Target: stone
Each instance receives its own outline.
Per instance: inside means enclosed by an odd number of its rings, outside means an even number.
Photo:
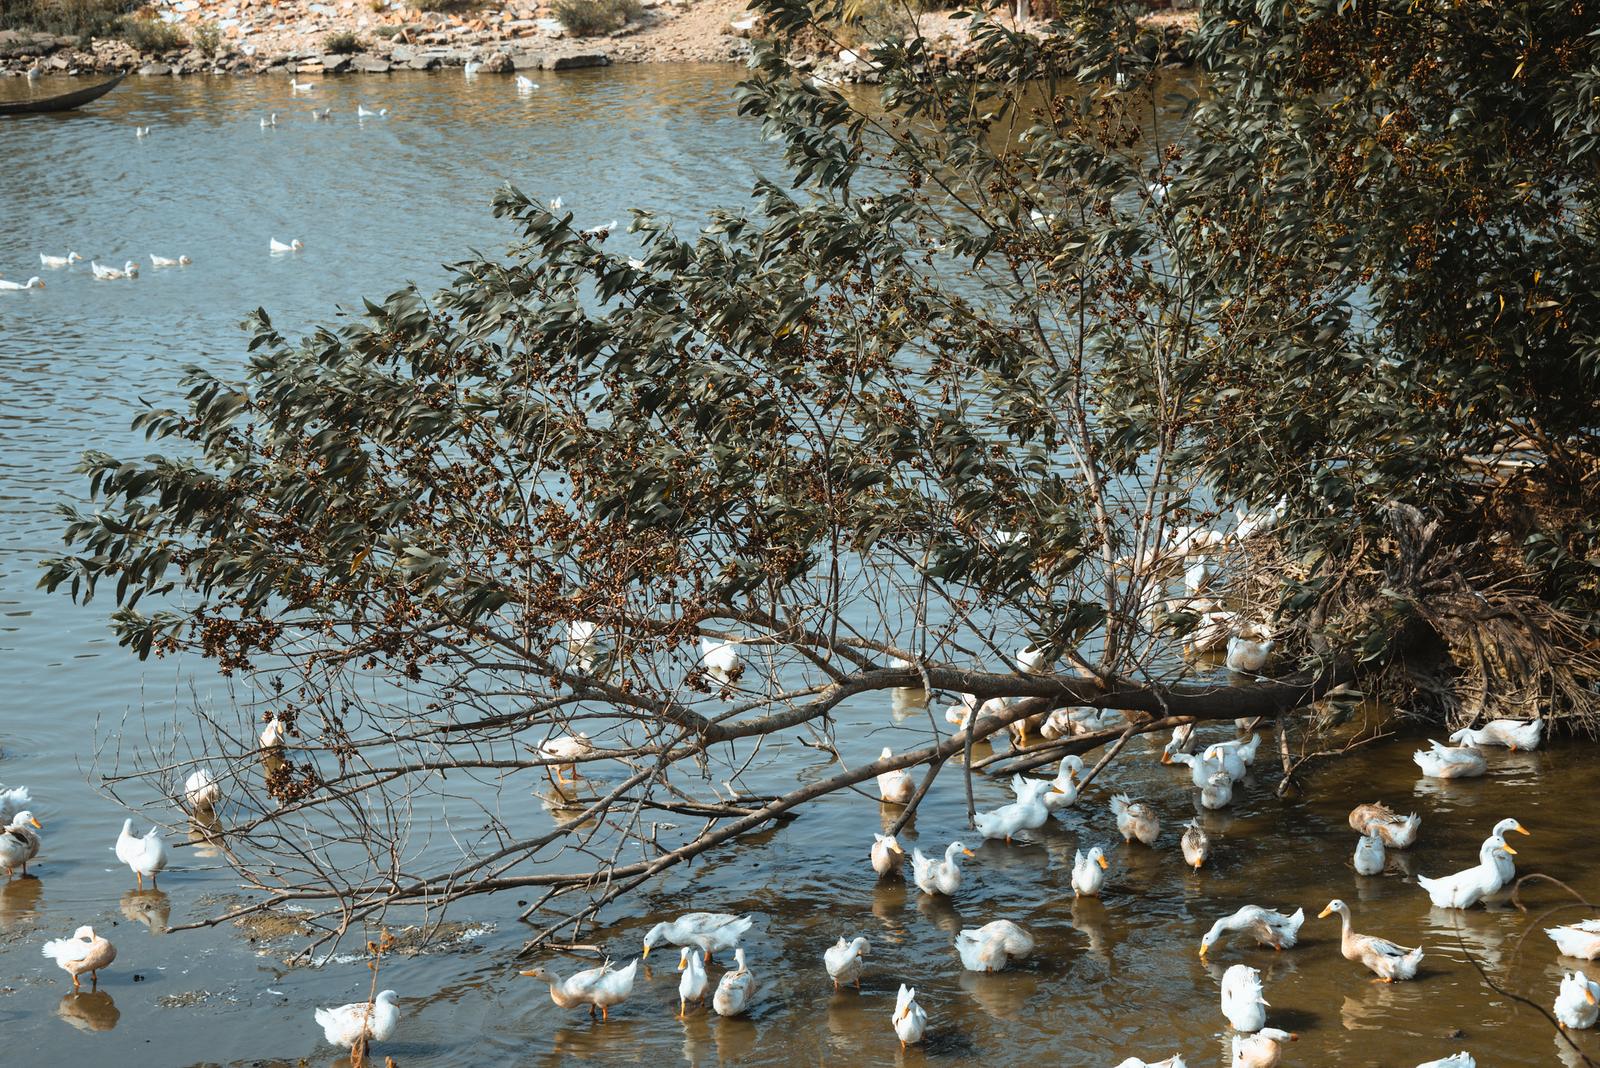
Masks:
[[[161,62],[152,62],[145,64],[139,68],[138,74],[142,76],[162,76],[172,74],[172,68],[168,64]]]
[[[363,54],[355,57],[353,61],[353,66],[355,70],[365,73],[388,73],[392,67],[390,62],[371,55]]]
[[[416,51],[413,47],[401,44],[396,44],[391,51],[391,60],[396,64],[407,63],[415,57]]]
[[[576,52],[556,55],[545,55],[541,69],[556,71],[586,68],[609,65],[611,60],[605,53],[593,52]]]
[[[511,59],[513,69],[518,71],[525,70],[535,70],[544,69],[545,56],[541,53],[524,53],[516,53]]]
[[[482,61],[481,71],[485,73],[500,74],[509,73],[515,68],[511,56],[502,52],[488,54]]]
[[[414,57],[405,64],[407,69],[418,70],[430,70],[438,68],[441,64],[440,56],[434,55],[420,55]]]
[[[352,62],[351,55],[331,54],[321,55],[320,60],[323,70],[329,73],[340,73],[349,69]]]

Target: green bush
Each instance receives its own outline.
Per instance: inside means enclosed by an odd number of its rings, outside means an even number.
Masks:
[[[621,28],[629,21],[639,16],[642,10],[639,0],[557,0],[553,8],[555,16],[566,30],[577,36],[591,36],[610,32]]]
[[[407,6],[419,12],[444,12],[460,10],[464,8],[477,6],[479,0],[407,0]]]
[[[4,0],[0,5],[0,29],[30,30],[62,36],[76,36],[83,39],[116,35],[123,17],[140,5],[138,0]]]
[[[325,52],[332,54],[351,54],[362,51],[363,43],[355,33],[348,31],[338,31],[326,35],[323,40],[323,48]]]
[[[213,22],[202,22],[194,27],[192,34],[192,42],[194,46],[207,56],[214,57],[222,50],[222,36],[220,28]]]
[[[141,17],[129,17],[122,20],[118,29],[118,35],[140,52],[153,53],[164,53],[187,48],[188,40],[178,27],[155,18]]]

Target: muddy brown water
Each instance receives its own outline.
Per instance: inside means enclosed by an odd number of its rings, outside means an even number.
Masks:
[[[727,103],[738,69],[682,67],[545,75],[539,95],[520,99],[502,79],[434,75],[324,82],[316,106],[335,106],[337,122],[311,125],[307,101],[271,79],[133,80],[83,115],[0,124],[1,274],[46,277],[45,292],[0,295],[0,670],[9,684],[0,713],[0,782],[32,788],[47,844],[30,875],[0,885],[0,1065],[341,1065],[311,1022],[312,1007],[363,997],[369,976],[351,943],[321,968],[288,968],[280,959],[303,942],[291,918],[168,935],[161,928],[214,914],[239,899],[237,881],[207,849],[179,849],[158,890],[137,891],[111,853],[123,811],[91,787],[98,752],[159,742],[177,707],[234,703],[235,689],[194,662],[138,663],[114,645],[96,605],[84,610],[34,591],[39,559],[53,551],[60,526],[51,506],[81,491],[70,471],[81,449],[139,450],[127,427],[130,398],[170,399],[182,364],[236,367],[243,349],[233,324],[261,303],[289,333],[328,318],[333,303],[386,293],[408,278],[435,286],[462,248],[503,245],[486,198],[507,177],[540,196],[563,195],[582,221],[603,222],[640,203],[692,221],[745,194],[754,169],[776,170],[776,157]],[[1205,823],[1218,841],[1212,864],[1193,874],[1177,854],[1178,827],[1195,811],[1186,776],[1154,763],[1154,742],[1137,742],[1076,807],[1017,845],[979,844],[967,826],[959,774],[944,774],[904,839],[932,853],[957,837],[976,848],[959,895],[947,902],[872,876],[865,849],[894,814],[856,794],[826,799],[799,819],[665,877],[586,936],[627,960],[653,920],[698,908],[756,913],[747,949],[762,989],[749,1019],[676,1018],[676,957],[667,953],[607,1024],[555,1008],[514,957],[525,933],[514,894],[460,902],[433,944],[386,961],[383,982],[402,994],[403,1028],[380,1052],[405,1065],[612,1063],[767,1064],[822,1063],[1115,1065],[1128,1055],[1220,1065],[1228,1059],[1216,988],[1223,968],[1240,961],[1262,969],[1273,1024],[1300,1032],[1284,1064],[1403,1068],[1465,1048],[1483,1065],[1579,1064],[1537,1012],[1490,989],[1479,974],[1548,1008],[1564,967],[1600,977],[1600,967],[1558,959],[1536,917],[1571,900],[1548,882],[1526,887],[1524,906],[1435,911],[1412,879],[1467,867],[1492,823],[1512,815],[1534,833],[1516,841],[1521,870],[1543,872],[1600,901],[1593,823],[1599,764],[1588,746],[1563,743],[1533,754],[1495,754],[1488,778],[1451,785],[1420,780],[1402,739],[1319,768],[1302,797],[1277,800],[1270,770]],[[1116,845],[1104,898],[1073,900],[1069,878],[1073,849],[1115,840],[1105,800],[1122,789],[1153,802],[1166,825],[1156,850]],[[1379,878],[1354,875],[1346,813],[1355,802],[1377,799],[1423,814],[1422,840]],[[1385,987],[1339,956],[1337,921],[1311,918],[1334,896],[1353,905],[1358,929],[1427,948],[1417,982]],[[1280,954],[1235,942],[1202,963],[1195,952],[1209,922],[1245,902],[1308,912],[1301,947]],[[964,974],[950,942],[961,927],[1004,917],[1023,923],[1040,939],[1035,957],[999,976]],[[86,922],[112,937],[120,954],[95,993],[76,994],[38,947]],[[837,730],[845,758],[858,763],[914,737],[883,700],[842,707]],[[196,264],[123,284],[93,283],[86,269],[39,271],[36,253],[73,249],[105,261],[186,252]],[[828,771],[828,757],[793,740],[766,745],[743,785],[772,790]],[[832,992],[820,955],[841,933],[872,940],[862,992]],[[902,1053],[888,1021],[898,983],[914,984],[932,1022],[926,1044]],[[543,777],[505,783],[504,797],[539,807]],[[268,236],[307,242],[299,257],[268,258]],[[181,840],[182,818],[153,797],[128,796],[166,819]],[[391,120],[354,122],[356,100],[392,109]],[[1001,783],[978,781],[980,806],[1006,799]],[[1600,1058],[1600,1036],[1579,1034],[1581,1049]],[[548,961],[563,973],[588,963],[558,956]],[[261,132],[257,117],[274,109],[281,125]]]

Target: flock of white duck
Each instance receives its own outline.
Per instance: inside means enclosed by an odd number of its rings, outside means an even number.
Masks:
[[[134,260],[126,260],[120,268],[112,265],[102,264],[95,260],[88,260],[93,279],[101,281],[135,280],[140,274],[140,264]],[[85,259],[76,250],[71,250],[63,257],[40,252],[39,257],[42,268],[52,271],[70,269]],[[169,257],[151,253],[148,258],[153,269],[188,267],[193,263],[187,254]],[[41,290],[47,287],[41,277],[36,275],[23,284],[0,278],[0,292],[11,291]],[[269,241],[269,254],[276,256],[299,252],[304,246],[298,238],[286,243],[271,237]]]
[[[644,940],[644,955],[663,941],[680,946],[679,1014],[704,1003],[711,982],[706,970],[713,953],[734,950],[734,966],[723,974],[712,996],[711,1009],[729,1017],[747,1012],[760,986],[739,943],[752,918],[699,911],[653,927]],[[1258,970],[1239,963],[1226,969],[1220,986],[1221,1011],[1231,1028],[1234,1068],[1275,1068],[1295,1034],[1267,1026],[1267,1004]],[[975,828],[984,839],[1005,840],[1045,825],[1054,813],[1077,804],[1086,766],[1080,756],[1063,756],[1052,779],[1012,777],[1013,803],[975,815]],[[1260,748],[1259,733],[1204,746],[1192,724],[1177,728],[1162,751],[1161,762],[1186,767],[1204,808],[1230,805],[1235,784],[1246,775]],[[1534,750],[1541,742],[1543,721],[1499,720],[1451,735],[1451,747],[1434,742],[1413,757],[1426,777],[1455,778],[1485,774],[1484,746]],[[1479,864],[1449,876],[1415,880],[1438,908],[1468,909],[1507,886],[1516,875],[1508,833],[1529,834],[1516,819],[1497,822],[1479,850]],[[604,1017],[633,993],[637,959],[622,968],[608,962],[563,978],[540,967],[523,973],[549,983],[552,1000],[561,1008],[586,1007]],[[1355,931],[1350,906],[1335,898],[1318,915],[1340,917],[1342,954],[1388,984],[1412,979],[1419,973],[1424,950]],[[1353,865],[1364,876],[1383,872],[1388,850],[1405,850],[1420,836],[1420,815],[1401,816],[1382,803],[1355,807],[1348,820],[1358,836]],[[1033,934],[1011,920],[997,919],[957,934],[953,946],[964,969],[995,973],[1034,952]],[[1200,940],[1202,960],[1230,935],[1243,935],[1281,951],[1295,946],[1306,915],[1248,905],[1216,921]],[[976,855],[956,840],[934,858],[915,848],[910,853],[912,881],[924,894],[954,896],[961,890],[962,860]],[[1591,1028],[1600,1014],[1600,986],[1574,971],[1562,980],[1554,1012],[1565,1028]],[[1153,806],[1119,793],[1109,799],[1110,817],[1125,844],[1157,845],[1161,821]],[[837,989],[841,984],[859,986],[870,947],[867,938],[842,936],[823,952],[822,965]],[[1013,725],[1019,743],[1033,730],[1048,739],[1105,728],[1108,714],[1077,708]],[[890,1022],[903,1046],[923,1041],[929,1021],[915,989],[901,983]],[[1105,847],[1093,846],[1074,854],[1071,881],[1075,896],[1099,896],[1109,867]],[[1600,958],[1600,919],[1547,930],[1563,955],[1592,960]],[[742,672],[736,643],[703,639],[700,665],[713,682],[730,683]],[[900,878],[907,854],[894,835],[876,833],[868,856],[880,878]],[[596,752],[586,734],[549,739],[540,749],[547,760],[576,762]],[[1211,854],[1212,842],[1197,820],[1186,823],[1180,844],[1185,864],[1199,870]],[[876,781],[883,802],[905,806],[918,790],[908,771],[883,772]],[[1230,653],[1251,661],[1235,670],[1259,670],[1271,640],[1237,635]],[[569,652],[581,658],[593,656],[594,626],[575,623],[568,636]],[[959,726],[990,711],[968,695],[946,715]],[[1417,1068],[1476,1068],[1472,1054],[1462,1051]],[[1128,1058],[1116,1068],[1184,1068],[1181,1054],[1158,1062]],[[1025,650],[1015,657],[1025,672],[1043,667],[1034,651]],[[577,773],[575,764],[554,767],[557,778]]]
[[[315,1010],[314,1018],[329,1043],[340,1048],[363,1049],[369,1041],[384,1041],[392,1035],[399,1021],[396,991],[384,990],[374,1000]],[[27,872],[27,864],[38,856],[42,845],[42,824],[27,807],[33,802],[28,786],[8,788],[0,784],[0,865],[8,879]],[[77,927],[71,936],[44,942],[41,952],[71,977],[74,991],[81,990],[81,977],[88,975],[93,990],[97,987],[98,973],[117,960],[117,948],[105,937],[87,925]],[[115,856],[133,872],[139,889],[148,877],[154,889],[169,860],[169,851],[159,828],[152,827],[144,836],[133,835],[133,819],[126,819],[115,843]],[[186,777],[182,800],[193,817],[211,823],[222,797],[221,786],[208,770],[199,769]],[[280,720],[270,720],[260,737],[264,754],[282,747],[284,734]]]

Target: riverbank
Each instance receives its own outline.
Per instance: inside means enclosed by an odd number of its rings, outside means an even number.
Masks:
[[[397,70],[429,70],[477,63],[485,73],[571,69],[621,63],[741,62],[747,59],[759,25],[742,0],[642,0],[638,16],[613,33],[578,37],[564,28],[551,7],[532,0],[488,8],[423,12],[391,0],[155,0],[145,17],[171,32],[144,36],[168,36],[176,47],[142,50],[123,37],[79,38],[19,30],[0,30],[0,74],[99,75],[131,71],[148,76],[204,74],[382,74]],[[919,27],[943,62],[958,63],[967,46],[967,21],[940,12],[919,16]],[[1163,60],[1185,61],[1184,39],[1193,26],[1193,15],[1161,11],[1148,17],[1153,45]],[[802,65],[834,81],[872,80],[871,66],[849,50],[804,57]]]

